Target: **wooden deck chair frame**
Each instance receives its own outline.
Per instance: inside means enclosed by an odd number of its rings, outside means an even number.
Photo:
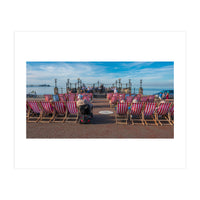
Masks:
[[[68,112],[67,113],[66,122],[72,122],[77,123],[79,118],[79,110],[78,109],[75,101],[70,101],[66,103],[66,108]],[[75,106],[75,110],[76,108],[78,112],[74,114],[72,113],[70,113],[70,109],[69,104],[74,104]]]
[[[154,112],[152,111],[155,111],[156,105],[156,103],[151,103],[153,102],[149,103],[146,103],[145,106],[144,110],[142,112],[142,124],[147,126],[151,125],[155,125],[158,126],[158,124],[154,115]],[[146,117],[144,113],[145,111],[147,106],[151,105],[149,104],[155,104],[154,109],[151,110],[152,114],[151,114],[147,116]],[[147,122],[154,122],[154,124],[151,124]]]
[[[54,102],[54,105],[53,103],[55,110],[55,116],[53,120],[53,122],[60,122],[64,123],[67,118],[68,111],[66,106],[65,102],[60,101],[58,102]],[[61,105],[58,105],[59,104]]]
[[[173,119],[172,116],[171,110],[173,109],[174,110],[174,104],[172,104],[172,108],[171,106],[169,113],[168,111],[168,118],[170,122],[174,125],[174,111],[173,112]]]
[[[131,106],[131,108],[130,113],[129,111],[130,115],[130,119],[132,125],[138,124],[143,125],[142,116],[143,103],[144,104],[143,102],[139,102],[137,103],[133,103]],[[137,105],[135,104],[141,105],[141,109],[139,113],[135,115],[133,115],[132,114],[131,110],[132,110],[132,106]],[[132,118],[131,116],[132,115]]]
[[[127,103],[122,103],[122,105],[127,105],[127,110],[125,114],[121,114],[117,113],[118,111],[118,105],[119,105],[117,102],[117,108],[116,109],[115,116],[116,124],[126,124],[127,126],[129,118],[128,105]]]
[[[169,103],[162,103],[164,104],[168,104],[169,107],[168,108],[165,114],[161,115],[159,115],[158,111],[154,113],[156,121],[158,121],[158,122],[161,126],[166,125],[173,125],[171,121],[171,112],[169,117],[169,112],[168,112],[170,105]],[[165,123],[165,124],[161,122],[168,122],[167,124]],[[162,104],[158,105],[161,106],[161,105]],[[159,107],[158,108],[159,110]],[[159,117],[160,116],[162,117]]]
[[[27,118],[27,122],[31,122],[36,123],[41,119],[41,114],[42,110],[39,102],[37,101],[30,101],[26,102],[28,103],[28,111]]]
[[[41,109],[42,107],[41,116],[39,122],[42,123],[48,123],[52,122],[55,117],[55,109],[52,105],[52,103],[48,102],[40,101]],[[52,110],[52,112],[47,112],[49,111],[45,110],[45,108],[43,104],[47,104],[49,108],[53,109]]]

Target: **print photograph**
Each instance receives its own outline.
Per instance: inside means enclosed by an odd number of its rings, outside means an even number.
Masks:
[[[125,62],[104,62],[26,62],[26,104],[27,138],[174,138],[174,62]]]

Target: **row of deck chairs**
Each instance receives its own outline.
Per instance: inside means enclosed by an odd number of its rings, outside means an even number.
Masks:
[[[113,93],[109,93],[107,97],[108,100],[110,100],[110,107],[112,107],[116,105],[118,104],[116,103],[120,103],[123,100],[130,105],[135,98],[137,101],[138,102],[154,102],[155,96],[153,95],[146,96],[142,96],[139,94],[135,96],[125,96],[125,94],[122,95],[118,94],[120,95],[115,95],[111,96],[112,94]]]
[[[72,93],[68,94],[66,93],[64,94],[58,94],[57,97],[58,101],[64,102],[69,101],[76,101],[79,94],[77,93]],[[82,98],[88,100],[86,101],[91,101],[93,98],[93,94],[91,93],[82,93],[80,94],[84,97]],[[53,96],[51,95],[46,94],[45,96],[44,94],[45,100],[45,101],[49,102],[52,98],[53,100]]]
[[[130,110],[127,108],[129,108],[128,103],[121,103],[117,104],[116,114],[115,115],[116,123],[119,124],[128,124],[128,121],[130,121],[132,125],[139,123],[143,125],[157,125],[158,127],[158,124],[162,126],[163,125],[173,125],[174,123],[173,119],[174,117],[174,104],[166,103],[161,103],[157,108],[157,104],[154,102],[148,102],[146,103],[141,102],[137,103],[133,103],[130,108]]]
[[[65,102],[67,103],[59,101],[51,103],[46,101],[27,101],[26,105],[27,117],[27,122],[48,122],[46,123],[53,122],[59,122],[72,121],[77,122],[78,120],[79,112],[77,108],[76,103],[75,101]]]

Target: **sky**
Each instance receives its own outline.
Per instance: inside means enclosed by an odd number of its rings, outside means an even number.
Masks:
[[[27,84],[48,84],[54,87],[54,80],[56,77],[57,81],[58,87],[65,87],[68,77],[72,83],[76,82],[79,77],[83,83],[97,83],[98,80],[101,83],[108,84],[112,84],[121,77],[121,83],[128,83],[130,78],[132,83],[135,87],[139,87],[141,78],[143,83],[143,87],[150,88],[167,88],[171,89],[174,85],[174,62],[27,62],[26,68],[27,78]]]

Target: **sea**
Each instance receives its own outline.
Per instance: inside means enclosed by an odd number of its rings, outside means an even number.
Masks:
[[[39,95],[50,94],[54,94],[54,86],[46,87],[36,87],[32,86],[34,87],[26,87],[26,94],[34,94]],[[174,88],[143,88],[143,94],[146,95],[152,95],[159,92],[163,90],[169,90]],[[58,92],[60,93],[64,93],[66,92],[66,88],[58,88]],[[135,88],[135,92],[136,94],[139,93],[139,88]],[[134,93],[134,88],[132,88],[132,93]]]

